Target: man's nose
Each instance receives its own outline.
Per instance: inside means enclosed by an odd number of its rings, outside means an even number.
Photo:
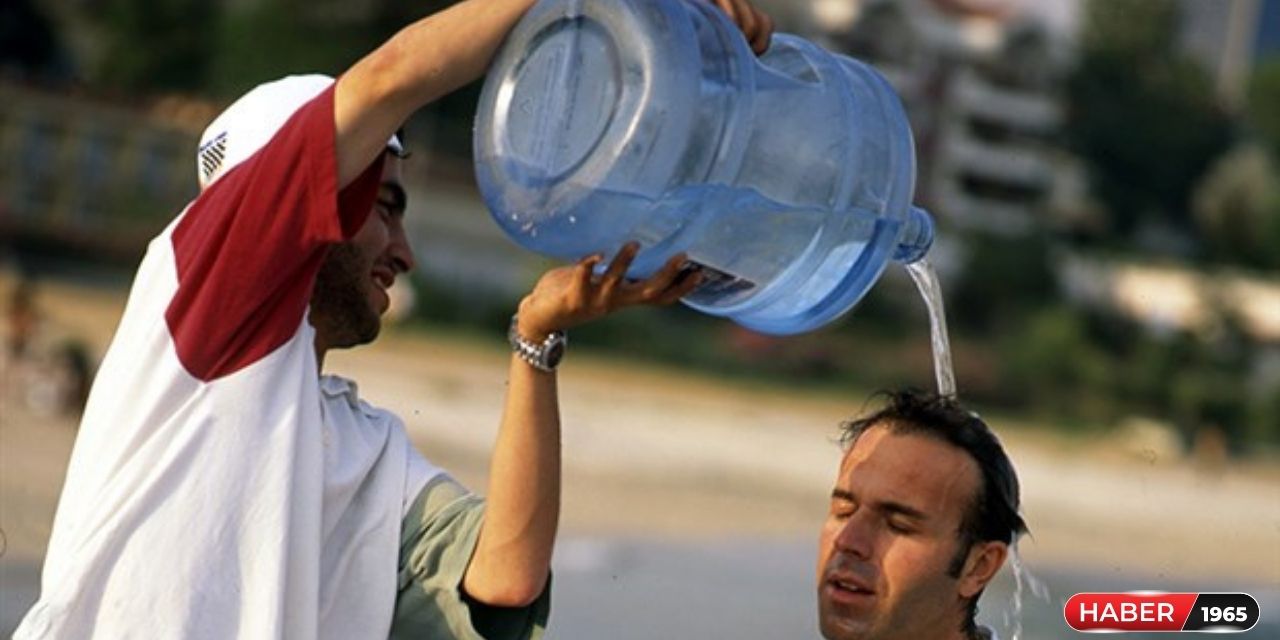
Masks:
[[[412,247],[404,230],[401,228],[392,233],[390,249],[390,258],[396,269],[400,273],[408,273],[415,267],[416,261]]]
[[[860,558],[870,558],[874,547],[875,527],[871,514],[864,509],[858,509],[843,524],[836,536],[834,542],[837,549]]]

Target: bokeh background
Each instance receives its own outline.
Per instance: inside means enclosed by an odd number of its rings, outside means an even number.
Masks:
[[[1025,507],[1034,535],[1021,548],[1037,590],[1007,572],[984,599],[981,614],[1007,637],[1068,638],[1060,603],[1077,591],[1146,589],[1251,591],[1262,603],[1262,624],[1248,636],[1280,637],[1280,0],[759,0],[780,28],[875,64],[899,91],[913,124],[919,160],[916,202],[934,213],[940,233],[930,258],[941,274],[961,398],[983,414],[1007,443],[1023,477]],[[575,332],[564,374],[566,493],[551,635],[556,638],[814,638],[813,547],[840,452],[831,441],[839,421],[860,412],[876,388],[933,384],[925,306],[905,274],[893,267],[851,314],[821,331],[780,340],[680,308],[629,312]],[[144,246],[196,192],[194,150],[199,132],[223,106],[259,82],[298,71],[337,74],[404,24],[450,4],[439,0],[7,0],[0,9],[0,299],[6,343],[0,358],[0,633],[8,633],[38,593],[38,571],[86,383],[107,345]],[[334,360],[374,400],[399,411],[423,451],[481,492],[502,389],[506,322],[519,297],[551,262],[520,250],[496,230],[476,193],[469,154],[478,83],[423,109],[409,122],[411,229],[421,268],[397,294],[395,325],[381,343]]]

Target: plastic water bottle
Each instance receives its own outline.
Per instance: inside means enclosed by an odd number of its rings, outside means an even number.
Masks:
[[[799,37],[777,33],[766,56],[756,57],[735,25],[706,0],[542,0],[520,22],[496,57],[482,94],[474,131],[476,175],[484,199],[499,225],[518,243],[530,250],[572,261],[596,251],[610,255],[631,239],[643,246],[628,276],[647,277],[672,255],[684,251],[703,272],[703,282],[683,303],[765,333],[792,334],[820,327],[849,310],[876,281],[890,259],[909,263],[923,256],[933,239],[930,215],[910,204],[916,176],[911,133],[898,98],[883,77],[864,63],[826,51]]]

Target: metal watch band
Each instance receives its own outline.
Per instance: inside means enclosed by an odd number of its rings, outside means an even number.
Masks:
[[[540,371],[551,372],[555,370],[562,358],[567,344],[567,335],[562,331],[555,331],[551,333],[540,343],[530,341],[521,336],[517,330],[518,316],[513,315],[508,332],[508,340],[515,354],[522,360]]]

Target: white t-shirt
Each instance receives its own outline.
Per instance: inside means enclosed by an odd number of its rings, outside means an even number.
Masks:
[[[318,373],[307,306],[317,270],[329,246],[355,234],[371,210],[381,172],[380,161],[340,193],[337,187],[332,88],[299,109],[268,145],[209,187],[150,246],[136,277],[123,318],[95,382],[72,455],[45,562],[41,596],[14,637],[75,639],[387,638],[395,600],[401,519],[423,485],[439,472],[413,449],[398,418],[359,401],[354,383]]]

